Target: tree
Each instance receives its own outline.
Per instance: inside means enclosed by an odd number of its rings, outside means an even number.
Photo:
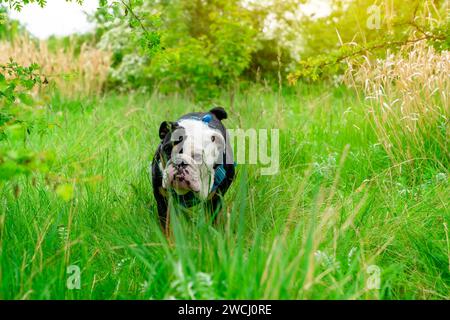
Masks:
[[[306,17],[302,24],[302,33],[304,37],[304,45],[303,56],[295,71],[289,75],[290,82],[294,83],[299,78],[311,78],[316,79],[322,75],[333,74],[346,67],[343,63],[348,58],[357,58],[363,55],[370,54],[376,57],[383,57],[387,49],[396,50],[405,44],[426,39],[433,45],[442,50],[448,48],[450,43],[449,32],[449,23],[446,17],[446,1],[442,0],[431,1],[427,0],[415,0],[406,2],[399,0],[390,1],[356,0],[349,1],[336,0],[332,1],[332,10],[331,15],[317,19]]]

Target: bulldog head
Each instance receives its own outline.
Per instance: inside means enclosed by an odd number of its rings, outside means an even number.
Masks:
[[[220,109],[225,113],[218,116],[210,110],[210,113],[202,114],[194,118],[184,117],[176,122],[163,122],[160,127],[159,134],[162,141],[163,152],[166,159],[165,163],[162,163],[160,168],[163,174],[163,178],[162,185],[164,189],[172,188],[177,194],[183,195],[191,191],[202,200],[206,200],[213,185],[214,181],[215,166],[222,163],[225,147],[225,139],[221,129],[211,126],[211,121],[203,121],[205,118],[210,120],[219,121],[227,116],[225,112],[221,107]]]

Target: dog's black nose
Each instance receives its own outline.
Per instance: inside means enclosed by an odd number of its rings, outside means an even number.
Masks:
[[[184,161],[181,161],[181,162],[177,164],[177,169],[182,169],[186,167],[187,165],[188,164]]]

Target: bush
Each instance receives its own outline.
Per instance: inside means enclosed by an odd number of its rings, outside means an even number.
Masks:
[[[217,17],[210,26],[209,35],[203,35],[197,38],[189,37],[180,41],[174,46],[157,54],[151,62],[149,70],[151,76],[158,80],[158,87],[164,92],[173,92],[182,88],[187,89],[195,94],[198,99],[203,100],[218,96],[221,87],[227,87],[237,80],[250,63],[251,55],[255,47],[252,40],[254,33],[252,29],[231,17]]]
[[[263,48],[259,35],[260,21],[254,18],[253,12],[238,1],[215,0],[217,1],[187,1],[165,2],[155,4],[147,3],[135,4],[132,15],[120,8],[114,7],[96,16],[102,35],[99,45],[103,48],[110,48],[114,53],[110,83],[124,87],[151,89],[155,86],[165,93],[173,92],[181,89],[191,91],[198,100],[207,100],[217,96],[221,87],[229,88],[244,74],[255,74],[247,70],[251,68],[260,69],[253,62],[258,51],[264,49],[265,53],[276,50],[270,42],[270,50]]]
[[[15,62],[11,61],[3,65],[0,64],[0,187],[3,181],[7,181],[20,174],[28,174],[34,171],[43,171],[47,170],[47,164],[53,157],[51,153],[43,151],[39,152],[31,150],[26,147],[27,136],[34,131],[45,130],[46,126],[43,115],[45,111],[42,107],[37,104],[31,93],[32,89],[37,85],[41,84],[41,78],[38,72],[38,67],[35,63],[27,67],[23,67]]]

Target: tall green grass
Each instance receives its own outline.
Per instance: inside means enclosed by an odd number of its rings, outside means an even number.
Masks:
[[[188,97],[166,97],[137,95],[123,96],[110,95],[96,99],[66,100],[57,96],[52,99],[47,117],[55,126],[46,135],[35,135],[27,143],[33,148],[54,150],[57,157],[46,183],[42,177],[28,177],[0,186],[0,298],[5,299],[260,299],[449,299],[450,263],[448,229],[450,221],[448,205],[449,186],[447,169],[438,163],[416,161],[416,176],[401,173],[380,144],[360,101],[348,89],[306,85],[292,92],[277,95],[266,88],[255,87],[248,92],[236,96],[225,125],[230,128],[280,128],[280,174],[261,177],[258,166],[238,165],[236,180],[225,198],[226,205],[219,224],[215,226],[200,208],[172,211],[172,238],[167,239],[159,228],[147,168],[158,142],[157,130],[160,122],[199,109]],[[69,264],[81,267],[81,289],[70,290],[66,286]],[[74,198],[66,202],[51,189],[62,183],[74,185]],[[380,270],[380,289],[372,289],[367,284],[373,274],[371,265]]]

